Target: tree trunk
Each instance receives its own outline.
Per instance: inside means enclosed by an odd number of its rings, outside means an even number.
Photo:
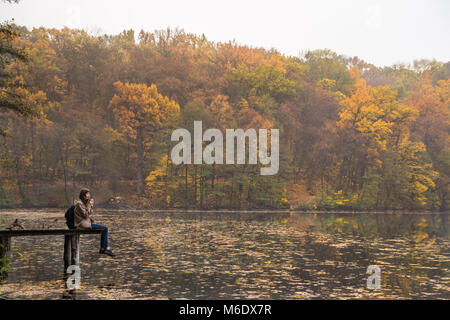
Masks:
[[[188,208],[189,198],[188,180],[188,166],[189,165],[185,164],[185,206],[186,210]]]
[[[197,207],[197,166],[194,165],[194,176],[193,180],[194,184],[194,196],[193,198],[194,206]]]
[[[144,187],[143,170],[143,145],[142,128],[140,125],[137,129],[137,134],[136,138],[137,146],[137,191],[138,195],[142,195]]]
[[[68,204],[70,204],[70,201],[67,192],[67,183],[68,185],[67,178],[67,174],[66,170],[67,166],[67,158],[65,160],[64,157],[61,157],[63,169],[64,187],[64,193],[67,205]],[[67,157],[67,146],[65,149],[65,153],[66,157]]]

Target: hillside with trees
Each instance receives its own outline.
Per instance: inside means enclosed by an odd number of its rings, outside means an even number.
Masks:
[[[279,208],[369,210],[447,210],[449,201],[450,151],[449,137],[450,119],[450,62],[418,60],[410,65],[376,66],[355,57],[342,56],[326,49],[307,52],[298,57],[284,55],[273,49],[254,48],[233,42],[219,43],[210,41],[203,35],[190,34],[176,28],[150,32],[127,30],[118,35],[93,35],[81,30],[36,28],[32,30],[11,24],[9,32],[1,33],[0,87],[0,207],[62,207],[71,203],[82,185],[91,188],[97,203],[127,205],[145,208],[238,209]],[[194,120],[203,120],[203,128],[280,128],[280,169],[276,176],[260,176],[260,165],[239,164],[233,165],[175,165],[170,162],[171,132],[177,128],[193,129]]]

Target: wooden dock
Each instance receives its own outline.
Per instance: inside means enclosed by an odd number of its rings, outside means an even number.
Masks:
[[[54,229],[52,230],[0,230],[0,258],[6,257],[6,253],[11,249],[11,238],[15,237],[31,236],[64,235],[64,252],[63,256],[64,264],[64,270],[67,270],[67,267],[71,265],[79,265],[80,259],[79,260],[80,250],[80,234],[100,234],[103,230],[95,229]]]

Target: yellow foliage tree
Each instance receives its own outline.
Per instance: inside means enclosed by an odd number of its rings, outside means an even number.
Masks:
[[[159,93],[155,84],[148,86],[146,84],[124,83],[117,81],[114,85],[117,93],[113,97],[110,102],[110,106],[118,123],[119,129],[131,139],[135,144],[137,156],[137,191],[138,195],[142,194],[144,185],[143,172],[143,160],[144,148],[143,143],[144,135],[147,131],[151,133],[160,128],[170,115],[177,114],[181,111],[178,103]]]
[[[429,188],[434,188],[434,180],[438,174],[433,170],[431,164],[426,162],[422,156],[426,151],[424,143],[410,140],[410,126],[417,119],[419,112],[415,109],[405,105],[397,100],[397,92],[386,86],[372,87],[367,85],[364,79],[360,79],[360,71],[354,66],[350,72],[355,81],[355,89],[353,94],[340,102],[341,109],[337,126],[342,134],[351,138],[344,141],[356,143],[358,154],[353,154],[347,158],[355,159],[363,174],[370,167],[375,167],[382,178],[383,185],[379,186],[376,190],[387,193],[385,198],[389,200],[389,189],[401,193],[400,197],[407,197],[411,200],[423,204],[427,203],[425,193]],[[348,171],[356,171],[353,167]]]

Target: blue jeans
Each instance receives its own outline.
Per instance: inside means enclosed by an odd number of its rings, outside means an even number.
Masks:
[[[101,248],[104,249],[108,247],[108,227],[102,225],[91,223],[91,228],[94,229],[98,229],[102,230],[101,237]]]

